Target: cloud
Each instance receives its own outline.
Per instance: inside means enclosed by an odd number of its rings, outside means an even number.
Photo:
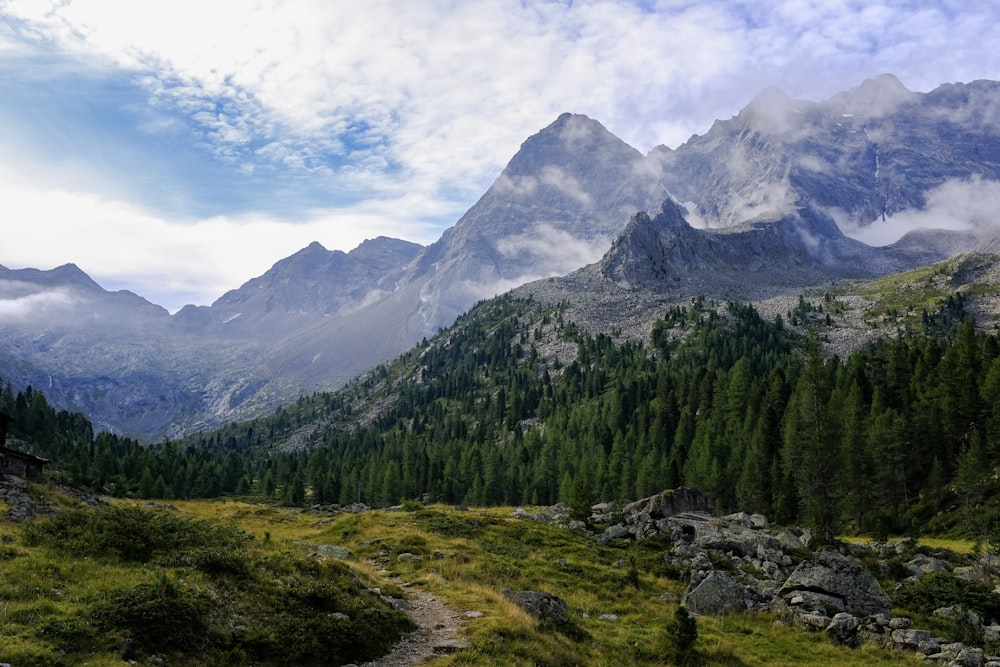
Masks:
[[[926,193],[926,206],[920,210],[909,210],[898,213],[882,221],[876,221],[866,226],[859,226],[842,211],[835,210],[831,213],[844,234],[873,246],[884,246],[895,242],[908,232],[918,229],[967,230],[971,229],[994,228],[1000,229],[1000,182],[988,180],[975,176],[969,179],[952,179]]]
[[[0,248],[0,262],[51,267],[55,261],[73,261],[138,292],[158,285],[155,299],[165,303],[169,284],[198,302],[315,239],[340,250],[379,233],[420,242],[432,241],[479,198],[523,140],[566,111],[586,114],[641,151],[660,144],[675,146],[722,118],[731,117],[766,86],[778,86],[793,98],[820,100],[884,72],[894,72],[909,89],[926,91],[945,81],[995,77],[1000,68],[1000,26],[991,3],[867,2],[682,2],[489,0],[482,2],[372,0],[362,3],[263,0],[238,4],[185,0],[135,2],[0,0],[0,72],[6,83],[0,102],[0,134],[7,167],[29,177],[15,203],[0,200],[0,214],[51,241],[50,253],[36,238]],[[549,183],[574,197],[572,184],[551,173]],[[759,207],[781,203],[780,191],[753,200]],[[72,206],[113,228],[74,217]]]
[[[507,258],[530,256],[534,264],[545,268],[544,272],[531,278],[536,279],[562,275],[598,260],[608,250],[611,240],[605,237],[590,239],[581,239],[552,225],[541,223],[533,231],[523,234],[510,235],[497,241],[496,245],[497,251]]]
[[[367,238],[398,233],[395,217],[405,209],[415,218],[441,216],[441,203],[417,193],[396,200],[368,201],[351,207],[312,210],[304,222],[256,216],[217,216],[176,224],[124,202],[101,199],[89,194],[58,190],[35,190],[8,180],[0,185],[0,199],[12,224],[5,230],[4,243],[0,248],[0,263],[12,268],[29,267],[45,269],[73,261],[108,290],[129,289],[174,312],[187,303],[208,305],[221,294],[266,271],[272,264],[317,240],[329,248],[350,250]],[[422,229],[412,225],[409,230],[420,242],[429,243],[437,237],[434,225],[429,223]],[[31,224],[19,224],[16,211],[30,211]]]
[[[76,301],[68,290],[62,288],[51,290],[39,290],[37,286],[15,281],[0,281],[0,320],[6,321],[21,320],[36,316],[46,315],[52,311],[70,306]]]

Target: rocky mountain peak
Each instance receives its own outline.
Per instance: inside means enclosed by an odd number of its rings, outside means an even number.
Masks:
[[[32,268],[20,269],[9,269],[5,267],[0,267],[0,279],[29,283],[36,286],[49,288],[58,287],[69,287],[89,291],[104,291],[95,281],[75,264],[68,263],[47,271]]]
[[[919,94],[908,90],[897,77],[891,74],[884,74],[864,81],[858,86],[833,96],[827,103],[841,113],[865,118],[880,117],[896,111],[901,105],[919,99]]]
[[[581,114],[563,113],[551,124],[525,140],[517,153],[508,164],[503,173],[509,177],[527,174],[535,174],[546,165],[567,165],[578,161],[586,156],[595,157],[601,161],[621,157],[622,152],[633,159],[641,154],[610,132],[599,122]]]

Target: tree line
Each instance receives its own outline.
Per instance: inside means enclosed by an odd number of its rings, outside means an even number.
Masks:
[[[958,528],[983,533],[992,529],[996,484],[991,473],[1000,451],[1000,345],[995,334],[978,331],[955,296],[916,326],[839,358],[822,354],[824,320],[815,321],[805,337],[784,326],[781,318],[765,322],[751,305],[707,303],[701,298],[663,313],[646,344],[587,332],[564,319],[563,310],[507,296],[482,303],[448,329],[337,392],[309,395],[263,419],[231,425],[214,432],[149,447],[105,432],[95,435],[85,417],[52,409],[39,391],[0,391],[0,407],[14,416],[14,431],[30,437],[35,452],[53,459],[70,482],[105,492],[159,498],[246,495],[290,504],[323,503],[390,505],[412,497],[475,505],[622,502],[686,484],[711,494],[720,510],[759,511],[782,523],[807,523],[828,538],[843,530],[882,534]],[[562,361],[551,353],[553,342],[575,347],[575,355]],[[309,436],[295,448],[277,446],[303,431]],[[801,305],[789,318],[806,319]]]

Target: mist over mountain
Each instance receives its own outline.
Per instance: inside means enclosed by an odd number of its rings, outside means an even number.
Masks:
[[[738,114],[674,149],[659,146],[645,156],[584,115],[565,114],[526,140],[481,199],[430,247],[380,236],[347,253],[311,244],[206,307],[187,306],[174,315],[130,292],[107,292],[72,264],[49,271],[0,269],[0,367],[11,381],[42,387],[57,405],[86,412],[100,428],[155,439],[262,413],[309,391],[334,388],[448,325],[477,301],[525,284],[535,293],[571,301],[593,321],[649,321],[652,308],[697,294],[756,300],[835,280],[885,276],[977,248],[992,252],[1000,193],[1000,83],[989,81],[945,85],[927,94],[912,92],[887,74],[821,102],[794,100],[774,88],[763,92]]]

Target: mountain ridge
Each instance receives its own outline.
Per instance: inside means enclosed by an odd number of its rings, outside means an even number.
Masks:
[[[1000,82],[943,85],[928,93],[911,93],[893,76],[873,78],[824,102],[797,101],[776,90],[764,91],[736,115],[673,150],[658,146],[644,156],[588,116],[566,113],[524,141],[501,174],[467,213],[428,247],[380,236],[346,253],[313,243],[205,307],[187,306],[173,315],[133,294],[90,288],[97,300],[85,307],[43,281],[57,281],[57,274],[43,274],[5,284],[8,313],[20,294],[34,300],[18,304],[39,316],[33,323],[10,318],[0,323],[6,338],[0,353],[19,381],[64,387],[53,399],[93,415],[98,423],[146,437],[160,437],[277,407],[303,393],[333,388],[448,325],[477,301],[526,284],[581,301],[576,307],[593,315],[635,309],[628,321],[642,322],[641,308],[697,293],[765,294],[850,277],[871,277],[921,266],[990,243],[991,212],[958,204],[986,200],[1000,188],[1000,131],[988,112],[1000,99]],[[883,226],[912,233],[893,244],[873,249],[843,234],[879,231]],[[132,410],[129,395],[157,396],[157,386],[166,388],[162,411],[154,399]],[[653,230],[661,210],[679,204],[679,219]],[[915,232],[939,220],[973,230]],[[67,281],[82,280],[70,267],[61,269]],[[601,291],[614,295],[619,304],[604,303]]]

